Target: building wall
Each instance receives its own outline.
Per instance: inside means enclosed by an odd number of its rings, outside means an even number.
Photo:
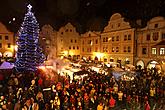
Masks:
[[[86,33],[81,35],[81,57],[86,57],[88,59],[94,60],[96,56],[97,57],[98,57],[97,54],[99,51],[100,53],[100,44],[101,46],[100,41],[101,37],[100,36],[100,32],[94,32],[88,31],[90,32],[86,32]]]
[[[149,62],[154,61],[158,62],[161,66],[162,64],[162,60],[163,62],[165,58],[165,54],[160,55],[160,51],[159,48],[162,47],[163,47],[164,49],[165,45],[160,46],[160,47],[155,45],[159,44],[158,43],[164,40],[165,40],[165,19],[162,17],[155,17],[153,18],[149,21],[148,22],[146,27],[141,29],[137,30],[137,40],[138,50],[136,60],[137,63],[140,59],[141,60],[144,62],[144,66],[147,67],[149,63]],[[155,53],[157,54],[152,54],[152,48],[155,47],[157,52]]]
[[[107,61],[115,61],[113,62],[121,61],[121,64],[124,65],[126,64],[126,61],[130,63],[131,64],[135,63],[134,62],[135,48],[134,43],[135,33],[135,29],[131,27],[129,23],[124,21],[124,18],[118,13],[116,13],[112,15],[108,24],[104,29],[103,33],[101,35],[101,42],[102,52],[105,53],[105,58],[109,60]],[[105,50],[105,46],[106,47],[108,48],[106,52]]]
[[[1,22],[0,25],[0,56],[5,57],[13,57],[15,54],[15,48],[14,33],[9,31],[8,31],[6,27]]]
[[[72,55],[80,56],[80,34],[77,32],[75,27],[70,23],[66,24],[65,26],[61,27],[57,33],[57,41],[58,49],[57,47],[58,56],[64,55],[65,56],[74,56]]]
[[[40,40],[40,44],[44,51],[44,52],[48,59],[52,59],[56,58],[57,54],[57,32],[53,29],[54,28],[49,25],[44,25],[41,29],[40,34],[40,38],[39,36]]]

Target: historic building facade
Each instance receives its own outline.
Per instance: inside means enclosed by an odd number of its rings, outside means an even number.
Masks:
[[[0,57],[15,57],[15,42],[14,33],[7,30],[8,29],[4,26],[6,25],[3,25],[0,21]]]
[[[134,65],[135,48],[135,28],[132,28],[129,23],[129,22],[124,21],[124,17],[123,17],[118,13],[116,13],[112,15],[108,24],[104,29],[104,30],[101,34],[101,52],[105,53],[104,54],[104,57],[105,61],[116,62],[120,63],[121,65],[130,64]]]
[[[61,27],[57,33],[57,56],[65,56],[70,58],[74,58],[75,59],[80,58],[80,34],[77,32],[75,27],[70,23],[66,24],[65,26]]]
[[[45,54],[48,60],[49,59],[53,59],[57,57],[57,32],[53,29],[54,28],[49,25],[44,25],[41,29],[39,36],[40,35],[39,39],[40,37],[39,41],[40,39],[40,44],[42,48],[43,49]]]
[[[149,68],[156,67],[156,68],[165,72],[165,18],[163,17],[155,17],[148,21],[146,28],[138,29],[136,34],[137,40],[137,47],[138,45],[137,52],[136,61],[136,65],[141,65],[142,68],[146,68],[145,67]]]
[[[101,60],[101,56],[99,55],[101,55],[100,50],[101,52],[101,42],[100,44],[101,37],[100,32],[94,32],[88,31],[90,32],[87,32],[81,35],[81,57],[83,57],[89,60]]]

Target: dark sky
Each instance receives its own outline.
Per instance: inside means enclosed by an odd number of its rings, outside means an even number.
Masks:
[[[33,6],[33,11],[35,14],[40,25],[40,27],[45,24],[50,24],[55,28],[53,29],[57,30],[68,22],[70,22],[75,26],[76,26],[78,31],[82,33],[89,30],[103,30],[104,26],[106,26],[110,17],[113,13],[118,12],[122,14],[126,19],[126,20],[131,21],[132,25],[134,25],[134,21],[136,21],[136,19],[142,19],[146,21],[155,16],[161,15],[164,16],[165,14],[165,1],[163,0],[1,0],[0,3],[0,21],[1,21],[12,31],[13,31],[17,32],[22,22],[27,9],[26,7],[30,2]],[[13,17],[17,20],[13,21],[12,20]],[[12,22],[10,24],[9,21],[12,21]]]

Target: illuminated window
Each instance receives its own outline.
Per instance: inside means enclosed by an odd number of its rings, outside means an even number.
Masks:
[[[156,48],[152,48],[152,54],[156,54],[157,53],[156,50],[157,52]]]
[[[73,49],[75,49],[75,46],[73,46]]]
[[[79,46],[77,46],[77,50],[79,50]]]
[[[5,36],[5,40],[8,40],[10,38],[7,36]]]
[[[0,40],[2,40],[2,36],[0,34]]]
[[[2,48],[2,43],[0,43],[0,48]]]
[[[164,55],[165,53],[165,48],[160,48],[160,55]]]
[[[72,38],[71,40],[71,44],[73,42]]]
[[[11,44],[9,42],[8,44],[8,48],[11,48]]]
[[[69,46],[69,49],[71,49],[71,46]]]
[[[77,41],[78,40],[75,40],[75,44]]]

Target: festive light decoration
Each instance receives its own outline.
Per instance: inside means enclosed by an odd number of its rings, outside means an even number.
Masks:
[[[30,71],[34,72],[37,68],[37,66],[41,65],[44,62],[45,58],[44,53],[43,55],[42,50],[39,46],[38,40],[39,38],[39,24],[38,24],[36,19],[33,13],[31,12],[32,6],[30,4],[26,7],[28,7],[28,11],[25,15],[24,20],[19,31],[19,37],[17,41],[18,48],[16,60],[15,65],[16,70],[19,72],[25,72]]]

